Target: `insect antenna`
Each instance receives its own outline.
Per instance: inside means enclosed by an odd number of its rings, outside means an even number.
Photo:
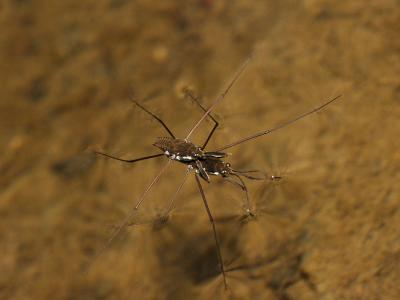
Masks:
[[[305,117],[319,111],[342,96],[343,95],[338,95],[321,105],[313,109],[294,118],[286,122],[280,124],[270,129],[262,131],[241,139],[237,141],[219,148],[215,151],[221,151],[230,148],[261,136],[266,135],[292,124]]]
[[[164,128],[172,138],[175,138],[175,136],[165,123],[165,122],[162,121],[161,118],[160,118],[140,104],[134,99],[132,95],[130,95],[130,101],[136,105],[148,114],[158,121]]]
[[[132,94],[132,92],[130,96],[130,101],[133,103],[148,114],[159,122],[172,138],[176,138],[172,132],[164,122],[156,115],[147,109],[134,99]],[[135,159],[124,159],[113,156],[102,152],[96,151],[94,151],[94,153],[105,156],[112,159],[124,162],[130,163],[134,163],[138,161],[145,160],[157,157],[163,156],[165,154],[157,154],[143,157]]]
[[[96,151],[94,151],[94,153],[100,155],[116,160],[128,163],[134,163],[138,161],[150,159],[162,156],[164,156],[164,154],[163,153],[159,154],[152,155],[139,158],[133,159],[124,159],[113,156],[102,152]]]

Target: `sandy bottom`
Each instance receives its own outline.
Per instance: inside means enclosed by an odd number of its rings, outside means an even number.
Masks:
[[[400,80],[400,7],[398,1],[218,1],[214,0],[178,1],[135,1],[113,0],[81,1],[5,1],[0,4],[0,79],[2,83],[0,106],[0,299],[323,299],[400,299]],[[256,218],[243,218],[243,192],[237,187],[214,176],[211,183],[202,183],[216,223],[229,289],[225,291],[219,270],[213,233],[192,173],[188,177],[165,223],[162,217],[172,196],[184,178],[185,166],[173,162],[133,217],[127,218],[146,187],[167,161],[165,157],[129,164],[94,156],[94,148],[126,159],[159,153],[152,145],[155,139],[168,134],[161,126],[128,100],[133,97],[163,119],[176,136],[184,137],[203,113],[192,101],[183,96],[182,89],[188,86],[208,108],[252,51],[253,56],[245,72],[213,113],[220,125],[207,148],[212,150],[296,116],[339,94],[344,96],[323,111],[267,136],[228,149],[227,161],[240,170],[256,169],[283,178],[279,181],[246,181]],[[207,119],[193,135],[192,142],[201,145],[214,124]],[[111,243],[106,244],[116,227],[125,220],[134,224],[121,231]]]

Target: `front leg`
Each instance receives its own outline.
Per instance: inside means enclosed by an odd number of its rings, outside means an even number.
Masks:
[[[202,164],[199,160],[196,160],[196,165],[195,169],[197,172],[195,173],[198,173],[201,177],[203,179],[209,183],[210,183],[210,179],[209,176],[205,170],[205,169]]]

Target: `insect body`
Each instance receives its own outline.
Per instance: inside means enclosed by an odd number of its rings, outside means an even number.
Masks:
[[[201,178],[210,183],[209,175],[228,177],[232,171],[230,168],[230,164],[221,160],[228,155],[222,152],[204,152],[202,148],[182,139],[178,139],[170,137],[163,137],[158,139],[153,145],[157,147],[164,152],[164,153],[169,159],[177,161],[187,165],[189,169],[194,171],[201,176]]]
[[[192,128],[185,139],[178,139],[160,118],[155,115],[137,102],[133,101],[135,104],[159,122],[169,134],[169,137],[158,138],[153,145],[161,150],[161,153],[129,160],[120,158],[104,153],[95,151],[96,153],[117,160],[130,163],[162,156],[167,156],[170,160],[160,171],[142,194],[132,210],[122,223],[115,230],[107,242],[96,256],[99,256],[102,252],[121,231],[125,227],[129,225],[132,218],[150,191],[160,178],[168,166],[170,161],[176,161],[184,164],[188,166],[188,171],[194,170],[196,182],[212,227],[215,241],[220,270],[223,277],[225,287],[227,287],[225,270],[216,229],[216,225],[207,202],[200,178],[210,183],[210,175],[219,176],[226,181],[231,183],[242,189],[246,194],[244,205],[247,216],[254,216],[251,210],[247,189],[242,177],[254,180],[267,178],[265,175],[259,176],[263,172],[257,171],[239,171],[232,168],[231,165],[223,160],[227,155],[224,150],[265,135],[289,125],[309,115],[319,111],[340,97],[340,95],[309,111],[267,130],[263,130],[212,151],[204,151],[219,124],[216,120],[210,113],[225,96],[248,64],[249,59],[246,60],[223,93],[216,99],[210,108],[207,111],[200,103],[190,92],[186,91],[186,94],[205,112],[202,117]],[[206,117],[210,118],[214,122],[214,126],[208,135],[207,139],[202,146],[197,146],[188,140],[191,135]],[[172,198],[168,208],[171,208],[176,195],[178,194],[184,183],[187,177],[187,174],[184,180],[179,187]],[[280,176],[268,176],[272,180],[279,180]]]

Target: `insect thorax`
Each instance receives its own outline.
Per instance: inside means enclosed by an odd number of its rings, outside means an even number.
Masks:
[[[177,139],[169,137],[162,137],[157,139],[157,140],[153,145],[157,147],[164,152],[166,156],[173,160],[179,161],[183,163],[186,163],[194,161],[202,157],[203,156],[203,152],[201,148],[197,146],[190,142],[186,141],[182,139]]]

